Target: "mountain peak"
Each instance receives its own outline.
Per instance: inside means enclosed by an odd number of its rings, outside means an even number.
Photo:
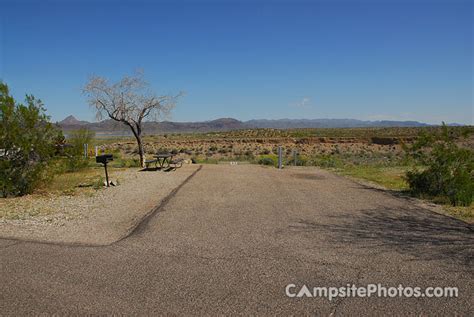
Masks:
[[[66,118],[59,122],[60,125],[84,125],[89,123],[86,121],[80,121],[76,119],[73,115],[70,115],[66,117]]]

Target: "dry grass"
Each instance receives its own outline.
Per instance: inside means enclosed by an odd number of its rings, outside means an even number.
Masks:
[[[32,194],[20,197],[16,197],[0,199],[0,219],[25,219],[36,216],[47,216],[57,212],[58,207],[50,203],[60,197],[64,199],[74,196],[94,196],[99,190],[103,189],[104,175],[104,169],[99,167],[89,167],[76,172],[65,173],[57,175],[50,181],[44,184],[40,187]],[[122,171],[125,169],[115,169],[111,168],[109,174],[114,181],[118,180],[112,176],[118,171]]]
[[[386,188],[391,190],[395,190],[399,191],[408,189],[408,185],[404,178],[406,167],[400,166],[386,167],[374,166],[361,165],[357,166],[349,166],[342,169],[338,169],[338,173],[344,175],[366,180],[372,182],[376,183]]]
[[[349,176],[357,179],[361,179],[367,181],[380,185],[389,190],[402,191],[408,191],[408,185],[404,178],[406,167],[402,166],[385,167],[373,166],[351,166],[349,165],[342,168],[331,169],[342,175]],[[468,223],[474,223],[474,203],[467,207],[459,206],[451,206],[444,201],[440,202],[426,198],[425,200],[431,201],[436,203],[442,205],[444,211],[442,212],[448,215],[464,221]]]
[[[42,186],[36,191],[36,194],[44,194],[67,195],[73,195],[80,192],[87,192],[91,189],[96,189],[101,188],[104,177],[104,168],[92,167],[90,168],[86,168],[79,171],[61,174],[56,176],[53,180]]]
[[[470,204],[472,205],[467,207],[458,206],[452,207],[454,206],[444,206],[445,211],[446,211],[449,215],[462,220],[469,223],[474,224],[474,204]]]

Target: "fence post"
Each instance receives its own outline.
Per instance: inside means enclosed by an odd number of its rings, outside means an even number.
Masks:
[[[297,149],[294,149],[294,166],[297,166]]]
[[[282,147],[280,146],[278,146],[278,168],[281,169],[282,169]]]
[[[95,146],[95,155],[97,158],[98,154],[98,146]]]
[[[88,144],[83,144],[84,152],[84,157],[87,158],[88,156]]]

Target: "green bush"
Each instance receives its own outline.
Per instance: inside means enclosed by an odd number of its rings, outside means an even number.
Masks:
[[[48,169],[57,149],[57,141],[63,139],[60,129],[50,123],[49,118],[45,113],[45,109],[41,101],[28,94],[25,99],[25,104],[17,103],[9,93],[8,86],[0,82],[0,193],[0,197],[23,195],[31,192],[43,181],[51,176]]]
[[[262,158],[258,160],[258,164],[263,165],[271,166],[275,166],[275,163],[273,159],[269,157],[266,157]]]
[[[74,172],[79,171],[88,167],[89,167],[90,160],[89,159],[82,156],[72,156],[74,157],[69,157],[66,163],[66,172]]]
[[[406,174],[407,181],[411,190],[415,195],[435,197],[448,200],[453,205],[469,206],[472,202],[474,198],[474,152],[472,149],[460,147],[456,142],[461,136],[453,133],[444,123],[441,132],[429,134],[421,134],[416,142],[410,147],[404,146],[409,158],[415,162],[416,166],[422,166],[423,168],[415,168]],[[467,129],[464,137],[473,132]]]
[[[296,166],[304,166],[308,165],[308,162],[306,157],[299,155],[298,155],[296,159]],[[295,166],[295,159],[293,155],[288,159],[287,164],[287,165],[291,166]]]
[[[308,164],[306,165],[320,166],[318,167],[327,168],[336,168],[340,167],[344,164],[340,158],[336,156],[326,154],[322,154],[314,157],[306,163]]]

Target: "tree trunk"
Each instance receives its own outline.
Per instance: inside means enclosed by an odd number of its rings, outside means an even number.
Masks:
[[[136,138],[138,147],[138,151],[140,162],[140,166],[143,168],[145,168],[145,156],[144,149],[141,137],[141,135],[136,135]]]
[[[127,121],[124,121],[124,125],[125,124],[130,127],[131,130],[136,139],[138,147],[138,152],[140,161],[140,165],[143,169],[144,168],[146,167],[145,162],[145,154],[144,147],[142,142],[141,133],[142,131],[141,122],[134,124],[131,123]]]

